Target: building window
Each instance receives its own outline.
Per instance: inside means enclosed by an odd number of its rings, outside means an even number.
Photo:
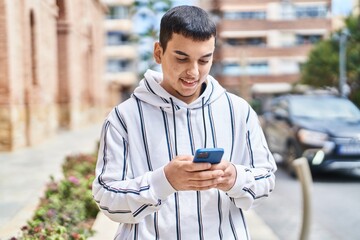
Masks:
[[[110,73],[117,73],[127,71],[131,71],[132,65],[132,61],[128,59],[108,59],[107,62],[107,72]]]
[[[129,7],[125,6],[111,6],[110,5],[109,10],[106,16],[106,19],[128,19],[129,17]]]
[[[281,4],[281,13],[282,19],[286,20],[287,19],[294,19],[294,6],[291,1],[283,1]]]
[[[266,12],[264,11],[244,11],[242,12],[225,12],[224,15],[224,19],[232,20],[251,19],[266,19]]]
[[[253,46],[262,47],[266,46],[266,38],[262,37],[251,37],[247,38],[229,38],[225,41],[228,45],[235,46]]]
[[[248,63],[248,64],[244,66],[240,66],[238,63],[234,62],[227,63],[223,64],[223,75],[231,76],[252,75],[267,75],[269,72],[269,67],[267,62],[266,61],[262,61],[260,62],[256,62]]]
[[[297,34],[296,37],[296,44],[299,45],[310,44],[314,44],[320,41],[321,39],[322,41],[322,35],[303,35]]]
[[[107,32],[107,45],[113,46],[116,45],[121,45],[127,43],[129,43],[130,39],[130,34],[119,31],[109,31],[111,32]]]
[[[265,75],[269,73],[269,68],[268,63],[264,61],[265,62],[257,62],[251,63],[247,65],[247,69],[246,69],[248,74],[251,75]]]
[[[65,20],[66,18],[66,13],[65,4],[64,0],[56,0],[56,4],[58,8],[58,19],[61,20]]]
[[[327,14],[327,7],[325,6],[300,6],[296,7],[296,17],[299,18],[325,18]]]
[[[223,75],[230,76],[238,76],[243,75],[240,73],[242,73],[241,69],[242,67],[237,63],[225,63],[223,66]]]
[[[31,70],[32,81],[33,85],[38,85],[38,77],[37,73],[38,69],[37,60],[37,47],[36,30],[36,23],[34,13],[32,10],[30,13],[30,44],[31,62],[30,60],[31,68],[32,72]]]

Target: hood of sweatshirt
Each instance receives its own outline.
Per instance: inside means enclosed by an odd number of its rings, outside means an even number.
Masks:
[[[173,106],[176,110],[183,108],[192,109],[201,108],[215,101],[223,94],[225,93],[225,90],[212,76],[208,75],[207,80],[207,84],[205,89],[198,99],[189,104],[188,104],[177,98],[168,93],[160,84],[163,77],[162,73],[151,70],[147,70],[144,75],[144,79],[141,80],[138,87],[134,90],[134,96],[142,101],[157,107],[161,107],[164,111],[168,112],[172,112]]]

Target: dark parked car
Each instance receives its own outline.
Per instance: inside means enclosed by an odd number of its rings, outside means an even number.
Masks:
[[[269,110],[264,112],[264,131],[270,148],[274,155],[280,157],[287,168],[293,175],[292,161],[308,153],[309,164],[312,172],[319,170],[351,169],[360,168],[360,110],[348,99],[330,95],[285,95],[272,99],[269,106]],[[315,153],[320,149],[323,156],[314,158]]]

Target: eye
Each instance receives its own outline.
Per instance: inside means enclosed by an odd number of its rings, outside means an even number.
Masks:
[[[209,63],[209,60],[199,60],[200,63],[205,65],[205,64]]]
[[[177,61],[180,62],[186,62],[187,60],[187,58],[177,58]]]

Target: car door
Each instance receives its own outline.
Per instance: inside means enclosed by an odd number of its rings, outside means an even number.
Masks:
[[[284,97],[279,99],[275,99],[272,103],[269,112],[264,115],[265,121],[264,131],[268,142],[269,147],[272,152],[278,153],[282,155],[286,152],[286,141],[288,137],[289,133],[289,115],[288,102]]]

